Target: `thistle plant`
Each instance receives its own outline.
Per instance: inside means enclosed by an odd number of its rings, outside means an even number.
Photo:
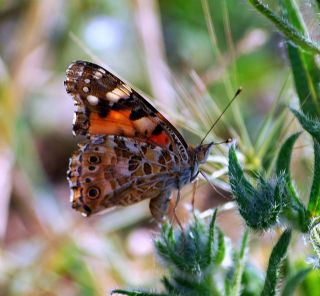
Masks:
[[[144,290],[129,290],[117,289],[112,291],[112,294],[128,295],[135,296],[175,296],[181,295],[189,296],[224,295],[274,295],[278,289],[281,271],[287,252],[288,247],[291,237],[291,230],[285,230],[274,247],[269,260],[268,269],[264,280],[261,272],[251,266],[247,259],[249,232],[245,231],[239,250],[228,248],[228,241],[221,230],[217,227],[215,222],[217,211],[215,211],[209,223],[204,219],[197,216],[188,226],[184,233],[179,229],[174,230],[172,226],[167,223],[163,225],[160,235],[155,241],[156,248],[159,259],[162,264],[168,271],[168,275],[163,277],[162,281],[165,291],[160,293]],[[298,282],[290,280],[285,283],[283,290],[294,290]],[[224,263],[226,258],[231,258],[231,264],[227,265]]]
[[[244,234],[240,250],[229,250],[227,246],[228,244],[223,233],[215,224],[217,211],[215,211],[209,223],[204,219],[197,215],[184,231],[180,229],[173,230],[173,226],[167,223],[163,225],[159,236],[155,241],[155,245],[160,261],[168,271],[168,275],[161,279],[166,292],[161,293],[155,293],[143,291],[135,291],[115,290],[111,293],[119,293],[125,295],[207,295],[236,295],[240,289],[249,290],[249,283],[247,282],[244,287],[240,284],[244,273],[251,273],[246,264],[246,256],[248,240],[248,232]],[[232,258],[233,264],[225,267],[223,263],[226,257]],[[261,278],[257,278],[257,285],[261,287]],[[220,278],[225,278],[222,283]]]

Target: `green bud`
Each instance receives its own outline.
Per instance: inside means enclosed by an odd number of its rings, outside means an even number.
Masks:
[[[237,159],[234,146],[231,146],[229,153],[229,176],[232,192],[235,198],[239,208],[239,212],[249,227],[256,230],[265,230],[270,228],[277,224],[279,220],[279,216],[282,212],[285,205],[285,179],[283,174],[269,180],[265,180],[260,176],[257,177],[256,186],[251,185],[244,175],[243,171]]]

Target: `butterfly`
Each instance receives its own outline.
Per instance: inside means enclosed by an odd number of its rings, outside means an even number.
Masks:
[[[65,89],[73,97],[75,108],[73,127],[73,135],[84,135],[87,139],[79,144],[79,148],[70,158],[67,176],[71,192],[70,198],[72,207],[87,216],[115,206],[127,206],[146,199],[150,200],[149,206],[152,216],[158,221],[162,221],[166,213],[172,190],[180,190],[185,185],[193,181],[199,173],[199,166],[206,162],[214,143],[204,144],[194,147],[188,145],[183,137],[171,123],[141,95],[117,77],[99,65],[84,61],[76,61],[69,66],[66,72]]]

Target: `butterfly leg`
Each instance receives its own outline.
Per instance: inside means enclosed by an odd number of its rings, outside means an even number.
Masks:
[[[191,199],[192,211],[192,212],[195,217],[195,194],[197,189],[198,183],[198,179],[197,179],[193,182],[192,193],[192,201]]]
[[[171,193],[170,191],[165,191],[167,192],[161,192],[161,194],[156,197],[151,199],[149,205],[150,211],[155,220],[159,222],[162,222],[167,211],[170,199]]]
[[[178,192],[177,195],[176,200],[173,211],[174,217],[174,218],[178,224],[182,232],[183,234],[184,232],[184,230],[182,224],[179,219],[176,213],[176,209],[180,200],[180,188],[178,188]]]

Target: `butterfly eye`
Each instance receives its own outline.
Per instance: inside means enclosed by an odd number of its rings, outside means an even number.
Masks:
[[[100,194],[100,190],[96,187],[90,187],[88,191],[88,195],[90,199],[94,199],[98,198]]]
[[[99,156],[93,155],[91,156],[90,156],[88,160],[89,160],[89,163],[93,164],[97,164],[101,162],[101,158]]]

